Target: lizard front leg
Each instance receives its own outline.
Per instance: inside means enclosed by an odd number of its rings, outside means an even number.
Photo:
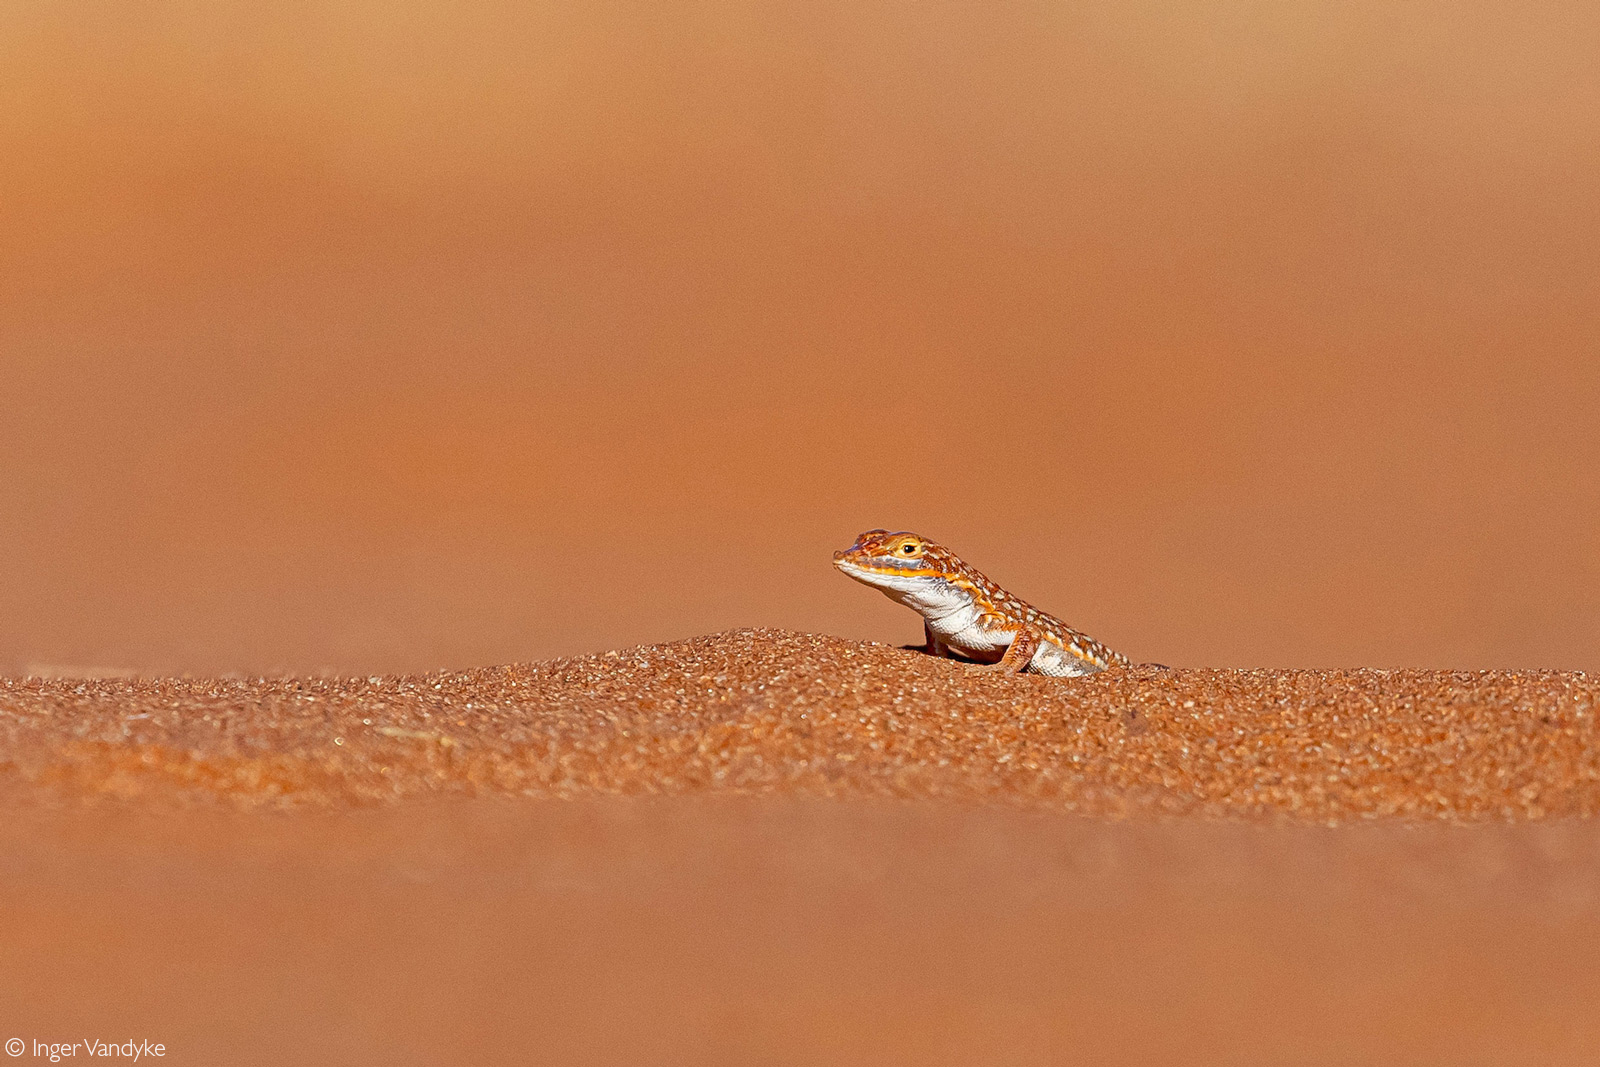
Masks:
[[[926,643],[925,654],[936,657],[943,657],[947,654],[944,646],[932,629],[930,623],[924,618],[924,624]]]
[[[1031,629],[1024,627],[1018,629],[1012,642],[997,665],[1002,672],[1021,673],[1026,669],[1039,645],[1039,635]]]

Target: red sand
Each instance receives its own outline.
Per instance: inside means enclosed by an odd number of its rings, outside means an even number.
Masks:
[[[1070,681],[1020,677],[894,648],[780,631],[749,630],[580,658],[448,674],[368,680],[6,680],[0,693],[6,763],[0,892],[0,1019],[26,1039],[143,1038],[167,1043],[172,1063],[952,1064],[1587,1064],[1600,1055],[1600,825],[1586,818],[1598,805],[1594,683],[1579,674],[1397,671],[1308,672],[1132,670]],[[1079,814],[1185,814],[1161,819],[1084,818]]]
[[[0,1015],[10,1033],[61,1041],[92,1034],[166,1041],[174,1064],[815,1064],[977,1067],[1059,1063],[1301,1065],[1588,1065],[1599,1056],[1600,833],[1589,820],[1464,827],[1264,826],[1208,821],[1106,821],[985,806],[731,798],[422,803],[338,813],[188,812],[185,816],[12,810],[0,826]]]
[[[526,4],[406,0],[250,7],[158,0],[146,18],[107,4],[0,4],[0,64],[10,88],[0,138],[0,674],[49,663],[197,673],[394,673],[537,659],[759,624],[876,640],[915,638],[916,620],[828,567],[829,554],[875,525],[934,535],[1009,589],[1136,658],[1179,664],[1600,668],[1600,300],[1598,6],[1551,0],[1219,6],[1209,0],[1068,7],[1036,0]]]
[[[525,661],[761,622],[875,640],[916,637],[915,619],[826,565],[858,530],[889,524],[934,534],[1012,589],[1134,656],[1175,663],[1600,668],[1600,269],[1599,8],[1566,2],[1393,4],[690,3],[156,4],[0,4],[0,673],[72,674],[71,663],[166,674],[410,674],[373,680],[9,681],[0,694],[0,1039],[148,1036],[190,1063],[1459,1064],[1600,1063],[1594,683],[1572,672],[1180,671],[1051,684],[831,639],[747,632],[624,654],[421,677],[431,668]]]
[[[886,646],[771,630],[745,631],[533,665],[387,679],[7,681],[0,691],[0,737],[13,778],[82,796],[223,798],[249,804],[334,804],[436,794],[563,796],[716,791],[1003,801],[1087,814],[1158,813],[1288,817],[1327,822],[1393,815],[1464,820],[1594,814],[1600,807],[1599,686],[1580,673],[1520,672],[1128,670],[1074,682],[1013,675]]]

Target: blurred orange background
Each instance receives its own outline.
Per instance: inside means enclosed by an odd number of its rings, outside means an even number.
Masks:
[[[59,4],[20,0],[0,12],[0,671],[69,666],[167,671],[393,671],[530,659],[762,624],[905,643],[921,635],[912,615],[831,571],[828,555],[866,527],[912,528],[945,541],[1015,591],[1135,657],[1185,665],[1414,665],[1600,668],[1600,64],[1600,8],[1572,3],[886,2],[218,3]]]

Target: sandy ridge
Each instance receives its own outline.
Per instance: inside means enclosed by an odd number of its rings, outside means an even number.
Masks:
[[[1010,676],[897,648],[779,630],[751,629],[562,660],[419,676],[363,679],[0,679],[0,779],[11,793],[78,798],[143,798],[181,804],[222,800],[254,806],[336,806],[441,794],[556,796],[716,792],[923,797],[1030,805],[1094,815],[1181,814],[1334,822],[1387,816],[1465,821],[1593,814],[1600,809],[1600,685],[1581,673],[1492,671],[1132,669],[1073,681]]]

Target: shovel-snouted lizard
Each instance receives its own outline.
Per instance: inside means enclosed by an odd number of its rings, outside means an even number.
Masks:
[[[927,653],[945,657],[952,649],[970,659],[997,664],[1003,671],[1032,672],[1055,677],[1077,676],[1129,665],[1129,660],[1056,618],[1021,601],[942,546],[912,533],[878,530],[864,532],[848,550],[834,553],[834,565],[848,576],[881,590],[890,598],[917,611],[924,619]]]

